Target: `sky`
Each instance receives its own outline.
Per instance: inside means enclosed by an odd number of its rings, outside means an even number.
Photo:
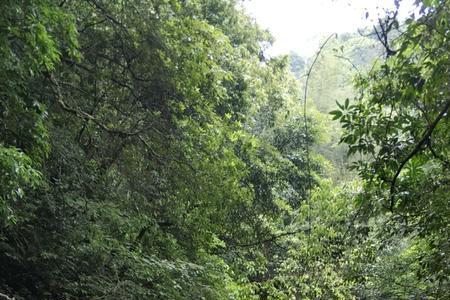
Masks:
[[[394,9],[394,0],[244,0],[243,4],[244,8],[256,21],[261,27],[270,31],[275,38],[275,43],[269,51],[270,55],[285,54],[294,51],[305,57],[313,55],[323,37],[335,33],[355,32],[359,28],[369,26],[375,22],[378,16],[382,15],[384,9]],[[411,13],[413,0],[402,0],[400,14],[403,18]],[[368,12],[368,19],[364,18]]]

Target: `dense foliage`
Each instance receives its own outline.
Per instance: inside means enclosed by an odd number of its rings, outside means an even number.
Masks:
[[[390,45],[388,58],[370,66],[380,51],[375,39],[348,34],[335,39],[323,50],[311,75],[308,98],[303,100],[303,75],[312,63],[298,56],[269,58],[264,55],[273,38],[258,27],[233,0],[137,0],[123,1],[89,0],[60,1],[48,0],[19,1],[7,0],[0,2],[0,299],[448,299],[449,253],[449,151],[448,100],[449,20],[450,6],[443,1],[423,1],[421,18],[408,20],[403,33]],[[343,124],[342,146],[336,145],[341,130],[328,111]],[[338,107],[334,109],[334,101],[352,97]],[[361,156],[349,158],[343,154],[346,149]],[[351,161],[356,173],[342,170]],[[356,90],[349,87],[356,74]],[[307,99],[309,104],[305,117],[303,104]]]
[[[357,87],[361,92],[353,106],[347,101],[332,113],[342,123],[345,130],[342,141],[349,145],[349,152],[362,154],[351,166],[357,170],[363,180],[364,194],[360,204],[373,214],[383,216],[388,222],[381,233],[384,237],[380,257],[388,262],[377,268],[376,272],[393,275],[380,279],[398,283],[404,295],[399,295],[395,289],[380,292],[393,298],[410,297],[441,299],[449,298],[449,266],[448,259],[450,254],[449,233],[449,165],[449,115],[450,101],[448,86],[450,44],[448,39],[450,6],[447,1],[424,1],[421,7],[421,17],[416,20],[411,19],[406,22],[407,26],[400,36],[392,41],[386,60],[379,64],[366,76],[357,78]],[[394,269],[400,266],[404,270],[400,273]],[[390,33],[385,29],[385,36]]]

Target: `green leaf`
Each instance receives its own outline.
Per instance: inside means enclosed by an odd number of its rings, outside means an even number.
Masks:
[[[332,120],[336,120],[342,117],[343,114],[341,110],[334,110],[328,113],[333,116],[332,119]]]
[[[336,101],[337,106],[342,110],[344,110],[344,106],[339,103],[340,102]]]

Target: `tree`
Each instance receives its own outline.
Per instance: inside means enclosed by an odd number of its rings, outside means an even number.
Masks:
[[[446,261],[449,255],[448,229],[450,213],[448,209],[449,131],[448,112],[450,106],[447,76],[442,76],[449,73],[448,57],[449,53],[448,30],[449,5],[444,1],[424,1],[421,7],[422,15],[417,20],[409,19],[405,31],[390,47],[395,47],[395,54],[390,56],[374,70],[367,75],[358,78],[357,87],[362,91],[356,103],[351,105],[346,101],[334,115],[342,123],[345,131],[341,141],[349,145],[351,153],[362,153],[362,158],[356,160],[354,167],[365,181],[366,198],[365,203],[374,211],[385,213],[403,224],[402,230],[406,236],[412,236],[416,243],[424,243],[429,250],[417,259],[421,266],[420,275],[421,279],[438,283],[435,295],[444,298],[448,297],[448,280],[449,270]]]
[[[259,276],[267,273],[273,257],[273,244],[260,241],[272,239],[275,233],[284,229],[284,219],[290,217],[285,207],[298,204],[298,199],[279,196],[290,186],[301,194],[303,177],[298,160],[291,160],[263,137],[271,132],[284,113],[285,106],[296,94],[284,59],[266,60],[262,46],[271,38],[238,9],[234,1],[90,1],[39,1],[22,7],[10,1],[2,3],[2,52],[1,65],[8,95],[2,95],[2,123],[0,161],[2,168],[0,180],[4,212],[14,211],[14,220],[5,214],[0,233],[0,288],[6,294],[19,299],[89,298],[132,299],[251,299],[257,296],[256,286],[265,279]]]

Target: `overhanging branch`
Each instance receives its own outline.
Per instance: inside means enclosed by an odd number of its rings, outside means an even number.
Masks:
[[[394,205],[395,204],[394,197],[395,190],[396,186],[396,182],[402,170],[407,163],[411,159],[422,150],[424,145],[428,142],[434,130],[438,124],[448,111],[450,107],[450,100],[448,100],[439,114],[434,121],[430,124],[420,140],[409,154],[405,159],[401,161],[400,165],[393,177],[391,182],[390,191],[390,211],[393,211]]]

